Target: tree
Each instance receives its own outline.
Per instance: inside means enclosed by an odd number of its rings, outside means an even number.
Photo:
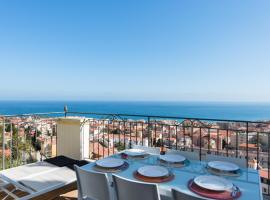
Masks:
[[[115,129],[110,132],[113,134],[121,134],[121,130],[118,128]]]
[[[114,145],[116,146],[114,147],[116,147],[118,151],[122,151],[125,150],[125,147],[123,143],[118,143]]]

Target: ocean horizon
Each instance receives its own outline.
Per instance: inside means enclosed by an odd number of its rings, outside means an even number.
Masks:
[[[60,101],[18,101],[14,100],[10,101],[0,101],[0,115],[7,115],[26,114],[35,113],[58,112],[63,112],[65,104],[70,112],[87,112],[108,113],[133,114],[149,115],[170,116],[180,117],[201,118],[223,119],[240,120],[270,120],[270,103],[242,102],[175,102],[153,101]]]

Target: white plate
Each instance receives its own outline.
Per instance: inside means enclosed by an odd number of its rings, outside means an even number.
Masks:
[[[144,150],[140,149],[130,149],[126,150],[123,152],[129,156],[141,156],[146,155],[146,152]]]
[[[114,158],[106,158],[104,159],[103,159],[96,161],[96,165],[100,166],[98,167],[110,168],[114,168],[122,166],[124,163],[124,161],[120,159]]]
[[[225,179],[217,176],[207,175],[201,175],[203,176],[199,176],[194,179],[194,183],[201,187],[209,190],[218,191],[226,191],[231,189],[232,187],[233,189],[233,184]]]
[[[180,163],[185,161],[187,159],[183,156],[174,154],[168,154],[164,155],[160,155],[160,159],[166,162],[175,163]]]
[[[221,161],[212,161],[208,163],[208,166],[213,169],[229,172],[235,171],[239,170],[239,166],[238,166],[235,164],[227,162]]]
[[[151,178],[161,177],[169,175],[169,170],[168,172],[167,168],[159,166],[143,166],[145,167],[141,167],[136,171],[140,174],[147,177],[153,177]]]

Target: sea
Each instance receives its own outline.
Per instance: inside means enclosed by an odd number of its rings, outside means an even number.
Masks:
[[[34,113],[57,112],[63,112],[65,104],[70,112],[88,112],[105,113],[128,114],[168,116],[197,118],[241,120],[270,120],[270,103],[262,103],[220,102],[173,102],[141,101],[101,101],[0,101],[0,115],[5,115],[28,114]]]

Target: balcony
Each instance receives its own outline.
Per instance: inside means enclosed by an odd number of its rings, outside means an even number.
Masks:
[[[199,161],[204,161],[207,155],[212,155],[230,157],[245,159],[246,167],[260,171],[262,191],[266,199],[269,195],[270,176],[269,163],[269,159],[270,123],[262,121],[245,121],[225,120],[192,118],[165,116],[154,116],[102,113],[58,112],[56,113],[46,113],[6,116],[2,116],[0,120],[1,142],[2,146],[0,154],[1,170],[12,168],[23,165],[54,157],[60,154],[90,161],[97,160],[113,155],[125,149],[129,149],[135,145],[158,148],[162,146],[168,149],[197,153]],[[83,128],[84,135],[82,143],[84,144],[83,151],[76,152],[76,144],[74,132],[78,131],[79,135]],[[75,120],[79,121],[80,130],[70,126],[67,127],[65,120]],[[67,148],[69,142],[74,142],[74,145]],[[69,193],[69,195],[77,197],[75,193]]]

